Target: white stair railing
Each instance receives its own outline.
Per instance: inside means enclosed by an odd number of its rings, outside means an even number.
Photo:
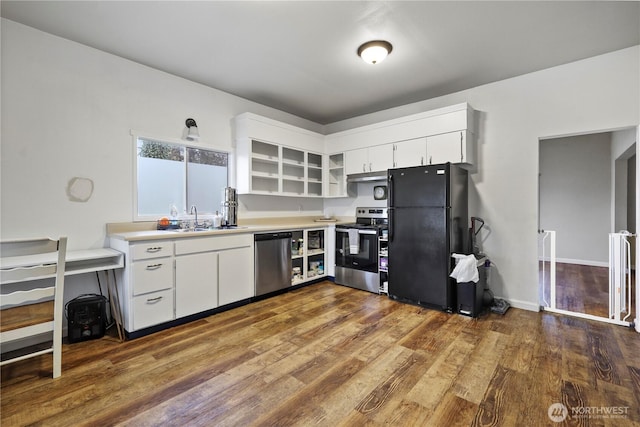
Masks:
[[[631,244],[628,239],[634,235],[626,231],[618,233],[609,233],[609,318],[618,321],[625,321],[631,316],[632,286],[631,263]],[[622,313],[626,313],[625,317],[621,319]]]
[[[610,258],[609,263],[609,317],[605,317],[571,311],[557,308],[556,295],[556,232],[552,230],[542,230],[538,233],[542,235],[541,243],[542,247],[542,276],[541,299],[544,304],[542,310],[560,314],[626,326],[630,326],[631,322],[626,320],[631,314],[631,307],[632,289],[630,269],[630,244],[628,240],[632,235],[627,232],[610,234],[609,249]],[[547,289],[546,272],[546,265],[549,265],[549,301],[546,300]],[[627,313],[626,317],[620,318],[623,312]],[[549,254],[547,257],[547,244],[549,248]]]
[[[552,230],[541,230],[542,238],[542,300],[544,303],[546,308],[556,309],[556,232]],[[547,287],[546,278],[546,270],[545,266],[547,263],[546,248],[548,240],[549,246],[549,297],[550,301],[546,301],[546,291]]]

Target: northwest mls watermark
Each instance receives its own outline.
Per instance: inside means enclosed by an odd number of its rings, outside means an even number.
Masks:
[[[624,419],[628,418],[629,407],[625,406],[583,406],[571,407],[570,410],[562,403],[554,403],[548,407],[548,415],[551,421],[559,423],[568,418],[571,419]]]

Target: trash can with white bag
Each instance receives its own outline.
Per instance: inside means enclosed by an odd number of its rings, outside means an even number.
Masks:
[[[483,309],[483,301],[484,291],[486,284],[486,273],[485,264],[488,258],[484,257],[479,258],[474,255],[463,255],[454,253],[452,256],[456,261],[456,265],[449,276],[457,280],[457,292],[456,311],[460,314],[472,317],[478,317]]]

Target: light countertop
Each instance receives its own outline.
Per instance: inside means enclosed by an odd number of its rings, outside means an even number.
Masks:
[[[286,231],[299,229],[320,228],[333,225],[353,222],[354,218],[346,217],[335,218],[335,221],[326,221],[316,217],[291,217],[287,218],[263,218],[247,219],[240,222],[238,228],[228,229],[213,229],[201,231],[156,230],[156,222],[116,223],[107,224],[107,237],[128,241],[136,241],[170,239],[193,237],[206,237],[223,235],[280,231]]]

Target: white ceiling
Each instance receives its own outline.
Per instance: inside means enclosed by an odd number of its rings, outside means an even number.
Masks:
[[[0,2],[2,17],[165,71],[322,124],[331,123],[363,114],[427,99],[538,70],[640,44],[640,2],[586,1],[472,1],[468,2],[450,1],[283,1],[4,1]],[[359,44],[372,39],[385,39],[393,43],[393,53],[383,62],[374,66],[365,63],[355,54]]]

